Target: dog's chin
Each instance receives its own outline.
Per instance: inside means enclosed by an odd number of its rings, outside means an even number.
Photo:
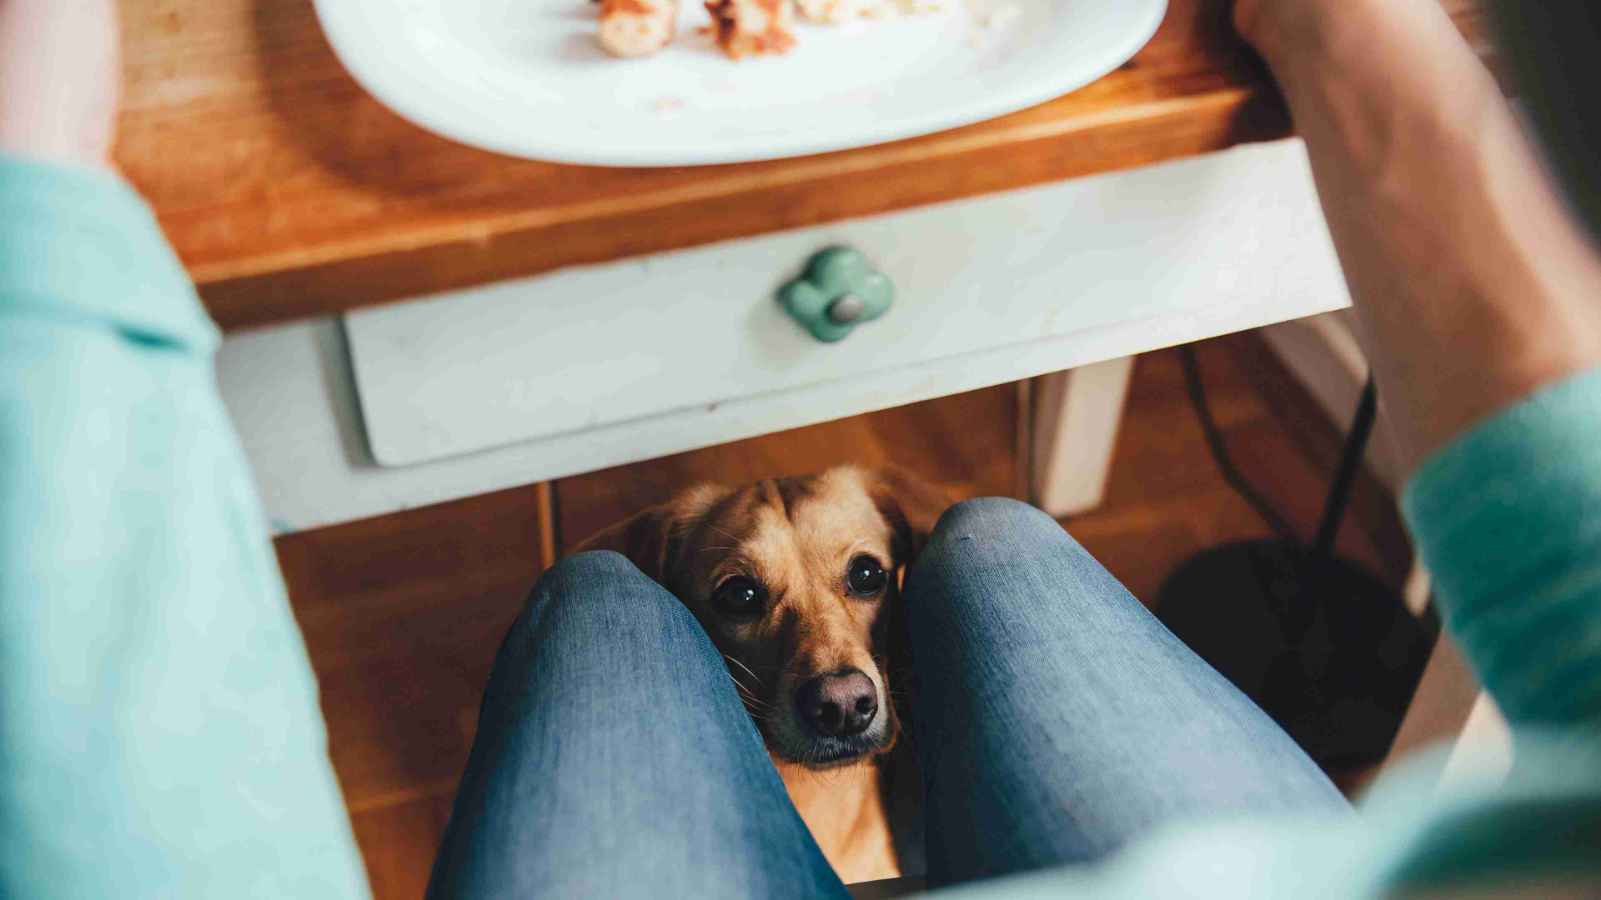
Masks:
[[[867,734],[848,737],[817,737],[801,742],[796,746],[785,746],[769,740],[769,746],[774,755],[784,760],[818,770],[841,768],[861,763],[887,751],[893,743],[892,733],[887,729],[881,734]]]

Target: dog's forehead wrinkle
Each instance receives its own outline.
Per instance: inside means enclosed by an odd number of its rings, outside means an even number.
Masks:
[[[789,514],[788,500],[780,489],[777,481],[771,479],[758,482],[756,486],[756,491],[763,503],[774,509],[787,518]]]
[[[852,546],[867,543],[875,552],[882,553],[887,549],[889,529],[869,495],[856,481],[844,479],[834,479],[797,506],[792,518],[803,543],[812,553],[832,564],[835,556],[849,551]]]
[[[689,563],[711,581],[733,574],[744,574],[754,577],[760,576],[753,538],[759,524],[751,514],[752,492],[747,488],[728,492],[710,505],[697,524],[693,537],[696,551],[690,554]]]
[[[713,503],[696,520],[689,535],[697,551],[692,556],[692,563],[702,565],[716,565],[719,561],[715,554],[719,551],[736,555],[746,540],[740,532],[737,517],[730,515],[730,507],[738,501],[737,492],[732,492]]]
[[[747,532],[741,539],[741,551],[751,564],[759,568],[771,588],[792,580],[799,556],[794,533],[785,516],[772,507],[762,506],[754,508]]]

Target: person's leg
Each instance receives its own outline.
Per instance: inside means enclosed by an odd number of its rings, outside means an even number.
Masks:
[[[1344,799],[1313,762],[1253,703],[1180,642],[1050,517],[1012,499],[985,499],[963,503],[945,513],[908,579],[906,598],[910,639],[921,684],[912,715],[924,775],[930,878],[936,884],[1098,859],[1155,826],[1182,819],[1227,813],[1348,809]]]
[[[618,554],[593,551],[564,560],[543,577],[501,648],[481,709],[477,736],[434,869],[428,895],[437,898],[593,897],[844,897],[846,892],[793,807],[709,637],[679,601]]]

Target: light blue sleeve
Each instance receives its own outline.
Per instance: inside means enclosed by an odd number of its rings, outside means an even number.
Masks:
[[[212,358],[219,338],[143,201],[114,175],[0,156],[0,897],[365,897],[368,889],[328,757],[313,676],[279,576],[249,473],[217,393]]]

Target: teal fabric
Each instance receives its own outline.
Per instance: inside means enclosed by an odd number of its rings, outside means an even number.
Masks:
[[[142,200],[113,175],[0,158],[0,897],[362,897],[366,883],[331,767],[312,674],[280,580],[253,485],[215,389],[212,354],[219,338]]]
[[[1601,373],[1592,372],[1552,385],[1466,435],[1421,468],[1405,498],[1405,509],[1423,555],[1434,567],[1436,589],[1445,600],[1445,620],[1510,721],[1522,725],[1582,728],[1601,741]]]
[[[217,396],[211,358],[218,337],[143,202],[113,176],[0,157],[0,897],[362,897],[368,890],[330,766],[313,678],[284,593],[248,470]],[[1406,515],[1436,582],[1445,618],[1519,733],[1510,777],[1470,778],[1447,796],[1434,792],[1439,759],[1418,758],[1382,779],[1349,820],[1255,819],[1197,822],[1165,830],[1101,866],[1049,872],[955,891],[977,897],[1362,897],[1410,889],[1601,880],[1601,373],[1589,373],[1546,389],[1479,426],[1425,464],[1406,492]]]

